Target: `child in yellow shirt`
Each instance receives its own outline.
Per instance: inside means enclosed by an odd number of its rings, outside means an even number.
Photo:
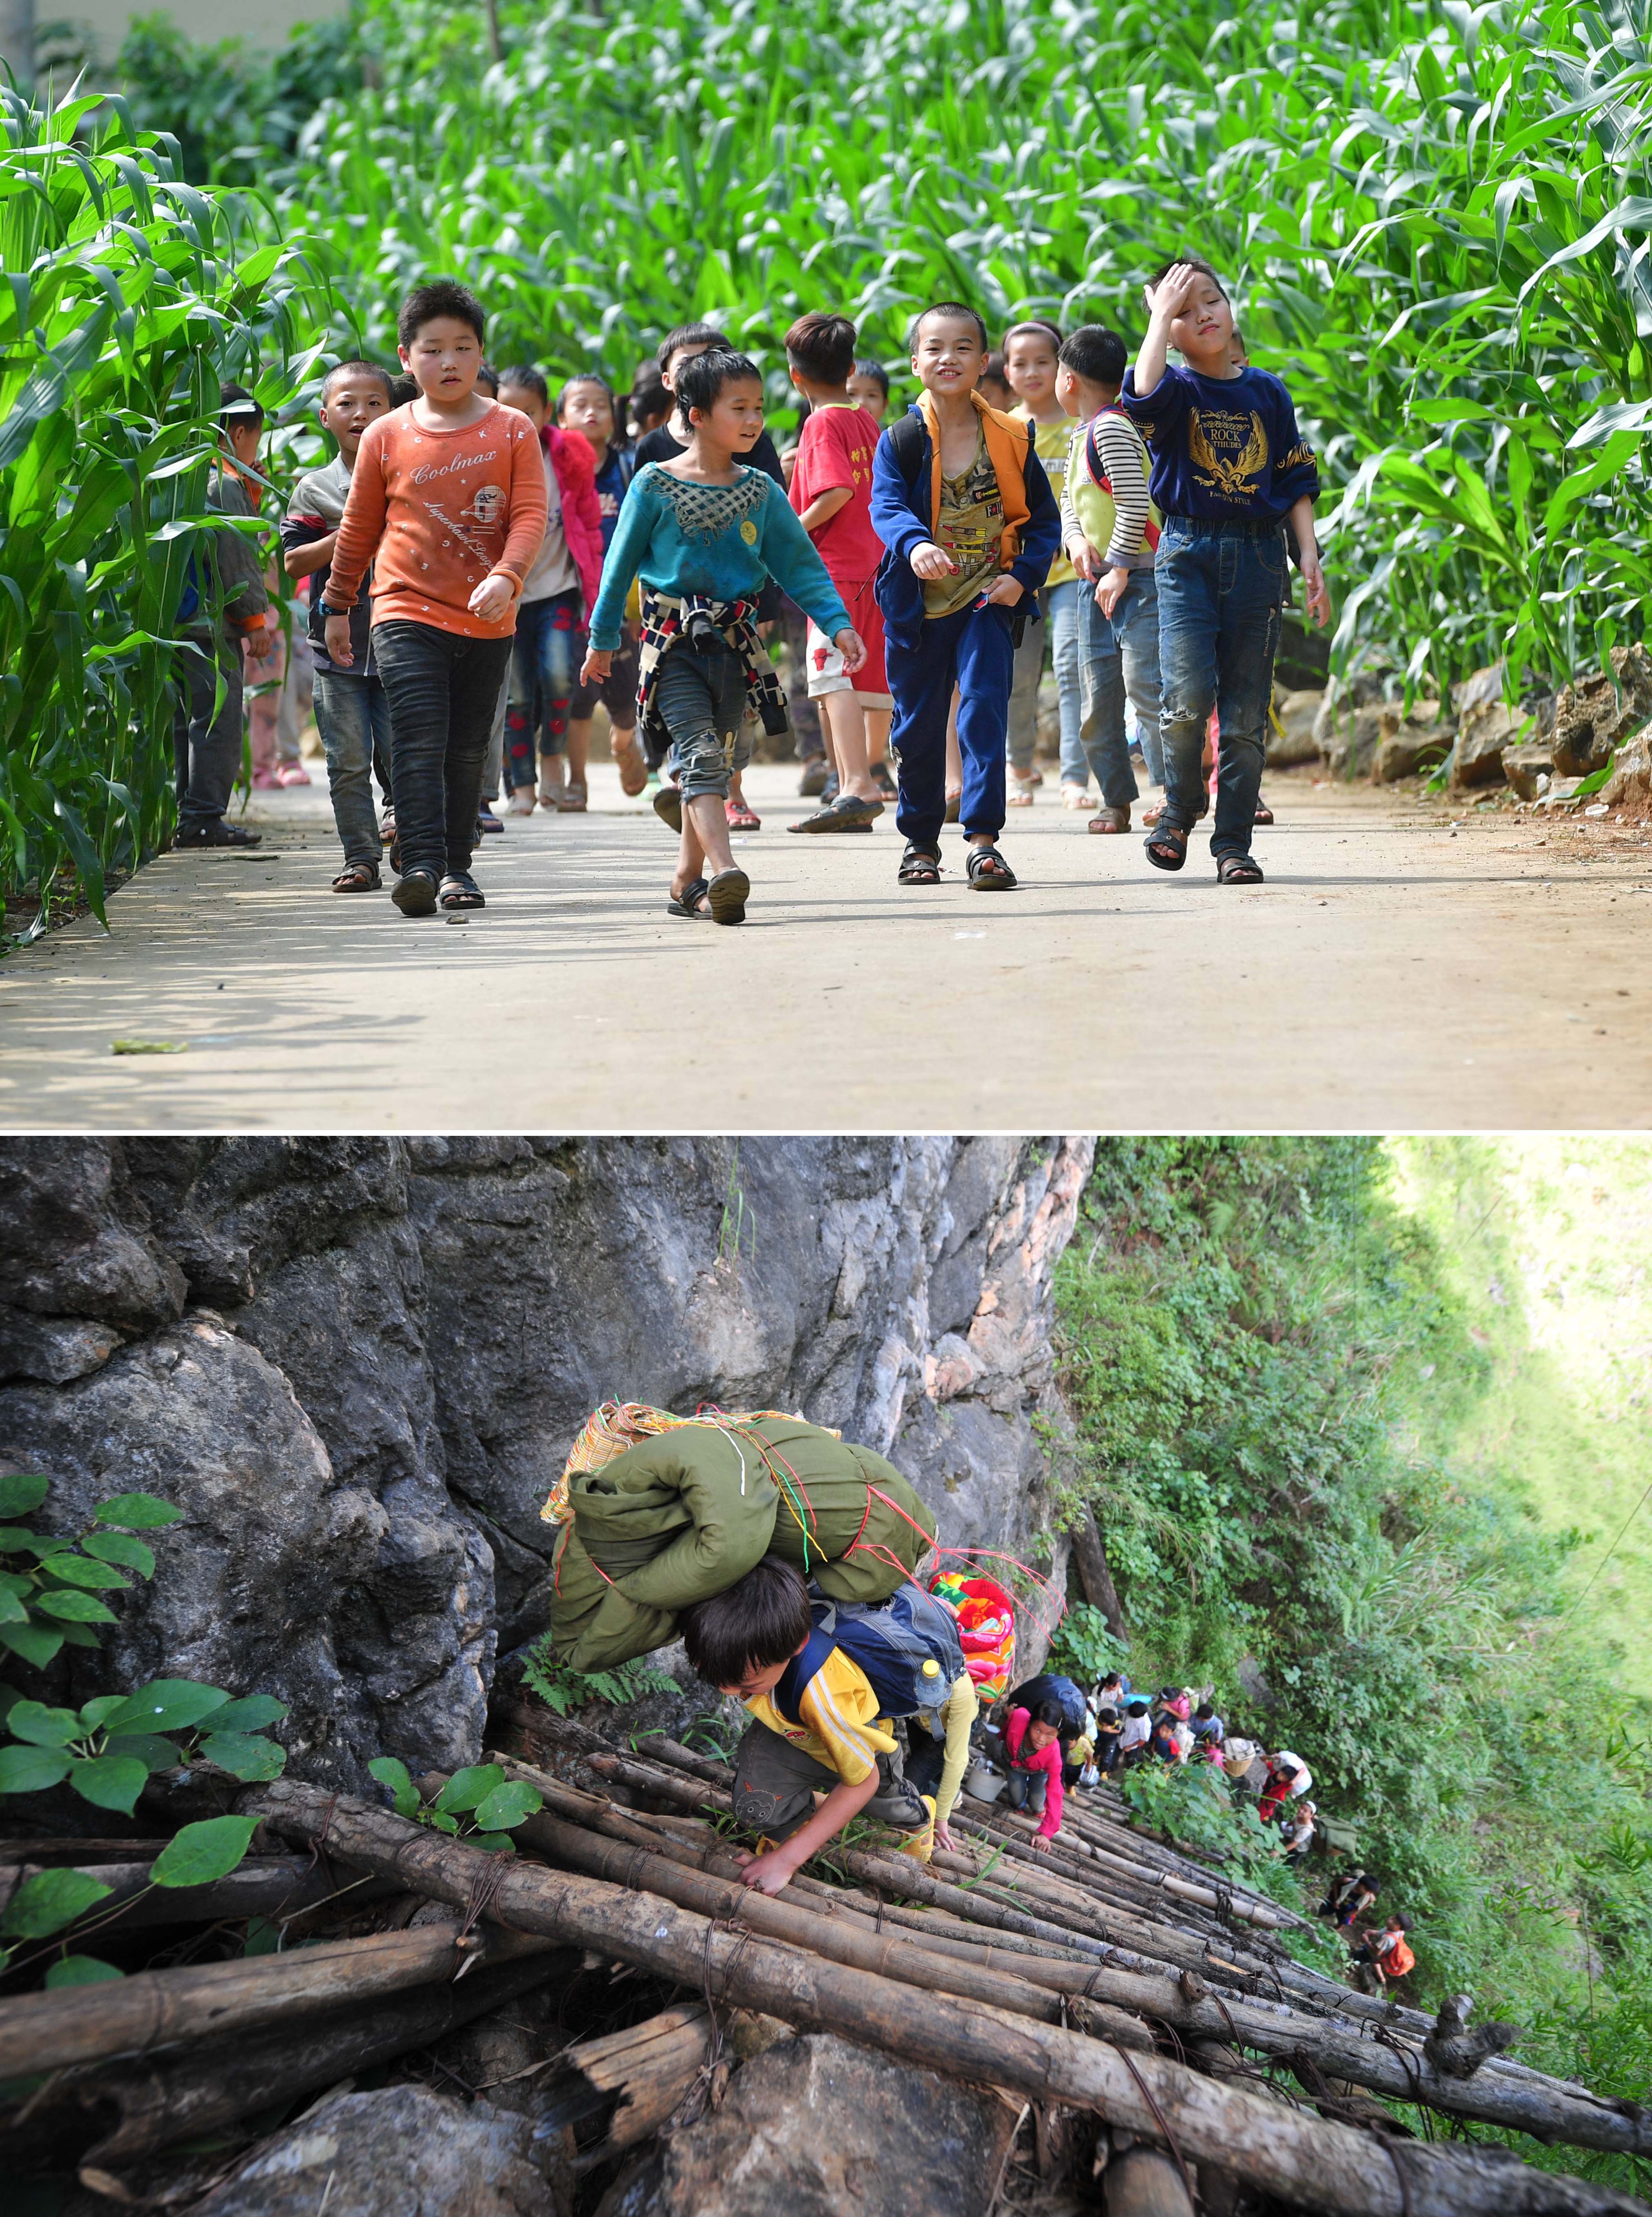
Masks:
[[[757,1854],[743,1853],[744,1882],[772,1895],[854,1818],[863,1813],[901,1831],[927,1833],[933,1809],[908,1785],[897,1764],[897,1742],[866,1675],[842,1649],[833,1646],[801,1686],[796,1668],[815,1631],[808,1591],[796,1568],[769,1555],[724,1593],[693,1606],[681,1619],[687,1660],[700,1677],[743,1703],[755,1720],[737,1751],[733,1809],[739,1821],[764,1837]]]

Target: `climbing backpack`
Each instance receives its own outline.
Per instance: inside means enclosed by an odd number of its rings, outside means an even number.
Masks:
[[[1060,1735],[1063,1742],[1084,1733],[1088,1706],[1085,1695],[1072,1680],[1058,1674],[1043,1673],[1026,1682],[1008,1695],[1007,1707],[1034,1709],[1041,1701],[1053,1701],[1062,1710],[1064,1719]]]
[[[867,1604],[811,1598],[812,1630],[804,1649],[789,1662],[771,1696],[781,1716],[798,1724],[802,1695],[835,1646],[848,1655],[866,1677],[879,1703],[879,1716],[893,1719],[939,1710],[965,1668],[957,1621],[942,1603],[909,1581],[886,1603]]]

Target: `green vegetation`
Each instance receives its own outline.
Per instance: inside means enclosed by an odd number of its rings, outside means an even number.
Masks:
[[[425,1800],[404,1763],[393,1757],[378,1757],[368,1764],[369,1773],[389,1790],[396,1813],[449,1835],[465,1837],[468,1844],[488,1852],[515,1852],[509,1831],[544,1808],[540,1795],[527,1783],[509,1780],[502,1766],[490,1763],[464,1767],[452,1775],[432,1799]]]
[[[1551,1292],[1637,1301],[1642,1290],[1614,1253],[1622,1216],[1652,1190],[1646,1150],[1573,1151],[1618,1205],[1550,1229],[1553,1275],[1528,1277],[1521,1226],[1550,1224],[1544,1176],[1519,1146],[1342,1140],[1106,1141],[1058,1285],[1068,1390],[1080,1427],[1074,1490],[1094,1504],[1131,1633],[1125,1664],[1138,1683],[1213,1682],[1230,1727],[1300,1749],[1313,1768],[1321,1811],[1357,1835],[1357,1861],[1382,1874],[1384,1902],[1415,1914],[1421,1995],[1471,1990],[1482,2010],[1532,2028],[1521,2056],[1615,2094],[1643,2098],[1652,2074],[1652,1739],[1643,1658],[1628,1656],[1589,1577],[1620,1524],[1618,1467],[1591,1460],[1606,1368],[1542,1356]],[[1534,1482],[1524,1467],[1522,1404],[1509,1391],[1522,1369],[1539,1380],[1549,1412]],[[1153,1815],[1192,1839],[1211,1821],[1198,1779],[1173,1782]],[[1633,2165],[1569,2155],[1566,2165],[1645,2190]],[[1488,1279],[1482,1244],[1503,1216],[1498,1271]],[[1557,1142],[1551,1167],[1564,1191],[1578,1189]],[[1555,1495],[1565,1464],[1571,1514],[1563,1525]],[[1233,1841],[1254,1868],[1257,1850],[1236,1827]]]

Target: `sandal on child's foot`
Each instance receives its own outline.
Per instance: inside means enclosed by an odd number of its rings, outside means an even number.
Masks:
[[[1218,882],[1222,884],[1259,884],[1264,882],[1264,873],[1251,855],[1229,853],[1218,858],[1217,868]]]
[[[347,865],[332,881],[331,888],[335,892],[348,893],[381,889],[381,877],[377,862],[359,861]]]
[[[730,830],[753,831],[761,830],[761,819],[743,799],[737,800],[730,798],[725,801],[725,818]]]
[[[1259,796],[1253,818],[1254,824],[1261,825],[1273,825],[1275,820],[1273,812],[1269,806]]]
[[[674,892],[668,899],[668,913],[679,917],[698,920],[710,917],[708,882],[702,877],[696,877],[680,893]]]
[[[961,788],[956,792],[949,791],[945,794],[944,811],[944,822],[954,824],[960,820],[962,794]]]
[[[970,848],[967,866],[969,880],[972,890],[985,892],[1014,890],[1019,880],[994,844],[976,844]]]
[[[1127,806],[1102,806],[1088,822],[1088,829],[1090,833],[1099,835],[1127,833],[1131,827],[1131,809]]]
[[[439,905],[445,911],[475,910],[485,907],[484,897],[469,872],[450,872],[442,878],[439,893]]]
[[[748,874],[737,865],[713,876],[707,886],[707,899],[713,921],[719,924],[732,925],[744,921],[750,885]]]
[[[682,823],[682,804],[680,788],[675,783],[663,783],[653,796],[651,804],[655,812],[674,834],[681,835]]]
[[[556,795],[555,806],[558,812],[586,812],[588,808],[588,787],[583,781],[570,781]]]
[[[940,880],[940,855],[938,849],[927,847],[915,842],[909,843],[902,858],[897,874],[898,882],[906,885],[938,885]]]
[[[1188,832],[1185,827],[1169,826],[1161,823],[1144,843],[1147,858],[1155,868],[1168,872],[1179,872],[1186,864]]]
[[[428,917],[436,912],[437,885],[434,872],[417,867],[402,876],[391,892],[391,899],[404,915],[412,917]]]

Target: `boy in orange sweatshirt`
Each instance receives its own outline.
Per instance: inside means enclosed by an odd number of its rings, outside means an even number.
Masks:
[[[372,423],[361,438],[325,592],[327,655],[345,670],[352,662],[348,616],[369,565],[373,568],[372,651],[389,703],[398,837],[391,859],[402,871],[391,899],[410,917],[485,905],[470,870],[487,745],[511,650],[521,586],[546,530],[547,497],[538,437],[527,418],[476,392],[483,360],[484,313],[473,293],[448,280],[415,287],[398,317],[399,358],[420,389],[413,400]]]

